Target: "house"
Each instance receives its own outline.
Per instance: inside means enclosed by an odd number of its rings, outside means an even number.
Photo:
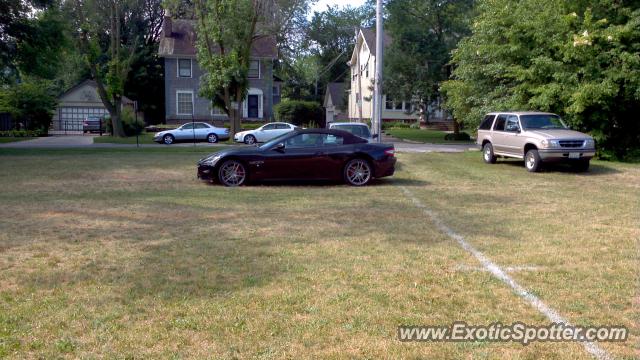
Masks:
[[[193,20],[177,19],[166,16],[164,20],[163,27],[160,37],[159,54],[164,60],[165,102],[165,119],[168,124],[179,124],[195,120],[219,123],[227,119],[227,115],[218,108],[213,108],[210,100],[199,96],[199,81],[203,71],[197,64],[195,43],[196,39],[195,24]],[[241,105],[242,113],[242,121],[258,121],[271,120],[273,116],[273,106],[279,102],[281,83],[273,74],[274,62],[277,58],[276,37],[270,36],[260,38],[255,41],[251,50],[251,57],[249,71],[249,86],[248,93]]]
[[[346,112],[345,103],[345,99],[346,95],[345,90],[344,83],[333,82],[328,84],[325,93],[323,107],[325,108],[326,120],[326,125],[331,122],[348,120],[348,116]]]
[[[351,57],[347,64],[350,66],[350,87],[348,99],[348,119],[370,121],[373,115],[374,103],[374,81],[376,62],[375,54],[376,50],[376,32],[374,28],[362,28],[358,32],[354,49]],[[410,101],[399,99],[394,99],[384,93],[382,97],[383,104],[382,121],[386,122],[395,121],[416,121],[420,116]],[[428,117],[430,122],[445,121],[450,122],[440,105],[439,99],[428,106]],[[391,37],[385,32],[382,40],[386,49],[392,42]]]
[[[72,87],[58,97],[58,105],[53,116],[51,127],[49,134],[67,134],[82,133],[83,127],[83,120],[88,116],[107,116],[108,112],[101,100],[97,91],[97,83],[93,80],[85,80]],[[129,106],[133,107],[133,101],[123,96],[122,101],[122,106]]]

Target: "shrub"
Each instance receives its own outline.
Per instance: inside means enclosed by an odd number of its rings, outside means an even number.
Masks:
[[[461,132],[457,134],[453,133],[449,133],[445,135],[444,139],[448,141],[467,141],[471,140],[470,135],[464,132]]]
[[[320,104],[312,101],[289,100],[285,100],[274,106],[274,112],[276,120],[281,121],[288,122],[298,126],[303,126],[307,124],[313,124],[320,127],[326,127],[324,112]]]
[[[51,121],[57,101],[55,96],[56,92],[54,87],[50,81],[28,79],[21,83],[5,87],[0,87],[0,112],[4,112],[9,113],[14,120],[15,124],[20,124],[28,130],[37,130],[42,133],[46,133],[51,125]]]
[[[124,132],[126,136],[132,136],[139,135],[143,130],[145,125],[143,119],[139,118],[136,123],[135,115],[132,109],[126,106],[121,113],[121,120]],[[112,133],[112,124],[110,118],[106,116],[105,120],[107,132]]]
[[[45,130],[9,130],[7,131],[0,131],[0,137],[36,137],[44,135],[47,133]]]
[[[382,124],[382,128],[383,130],[392,129],[398,129],[402,128],[406,129],[411,127],[411,124],[398,121],[394,122],[383,122]]]

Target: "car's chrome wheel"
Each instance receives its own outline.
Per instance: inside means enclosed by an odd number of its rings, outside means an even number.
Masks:
[[[207,141],[210,143],[217,143],[218,141],[218,136],[216,134],[212,133],[207,136]]]
[[[525,156],[525,165],[526,169],[530,172],[536,172],[540,170],[541,166],[541,160],[537,150],[533,149],[532,149],[528,151],[527,152]]]
[[[494,154],[492,144],[487,142],[484,146],[483,149],[483,158],[486,163],[492,164],[496,162],[496,157]]]
[[[255,136],[251,135],[246,135],[244,139],[245,144],[250,144],[248,145],[254,144],[256,143],[256,139]]]
[[[219,167],[218,174],[219,180],[223,185],[228,186],[240,186],[245,182],[247,174],[246,170],[243,164],[234,160],[230,160],[225,162]]]
[[[171,144],[174,142],[174,137],[172,135],[168,134],[164,136],[163,139],[164,144],[170,145]]]
[[[371,179],[372,174],[371,167],[367,161],[363,159],[354,159],[349,161],[345,167],[344,174],[345,180],[350,184],[355,186],[359,186],[366,185]]]

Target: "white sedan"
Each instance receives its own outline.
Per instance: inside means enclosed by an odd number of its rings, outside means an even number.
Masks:
[[[254,130],[249,130],[236,133],[234,137],[234,142],[242,142],[246,144],[254,144],[258,142],[266,142],[276,137],[297,129],[296,125],[282,122],[276,122],[272,123],[268,123]]]
[[[215,143],[219,140],[225,140],[229,138],[229,129],[217,127],[207,123],[201,122],[190,122],[172,130],[162,131],[155,134],[153,139],[155,142],[162,143],[169,145],[179,141],[206,141],[210,143]]]

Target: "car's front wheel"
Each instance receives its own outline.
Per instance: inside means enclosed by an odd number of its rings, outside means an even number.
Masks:
[[[163,136],[163,140],[164,144],[169,145],[173,144],[175,140],[175,139],[172,135],[168,134]]]
[[[218,136],[214,133],[212,133],[207,136],[207,141],[210,143],[217,143],[218,141]]]
[[[525,165],[526,169],[530,172],[538,172],[541,168],[542,162],[537,149],[532,149],[528,151],[527,152],[525,156]]]
[[[257,141],[255,137],[256,136],[250,135],[246,135],[244,138],[244,143],[250,145],[255,144]]]
[[[496,163],[497,158],[494,154],[492,144],[488,142],[484,145],[483,150],[483,158],[485,162],[489,164],[493,164]]]
[[[345,165],[344,172],[344,178],[347,183],[353,186],[363,186],[370,182],[372,175],[372,169],[368,161],[363,159],[357,158],[351,160]]]
[[[247,171],[245,167],[241,162],[234,160],[228,160],[223,162],[218,169],[218,178],[221,184],[228,186],[238,186],[242,185],[246,182],[247,176]]]

